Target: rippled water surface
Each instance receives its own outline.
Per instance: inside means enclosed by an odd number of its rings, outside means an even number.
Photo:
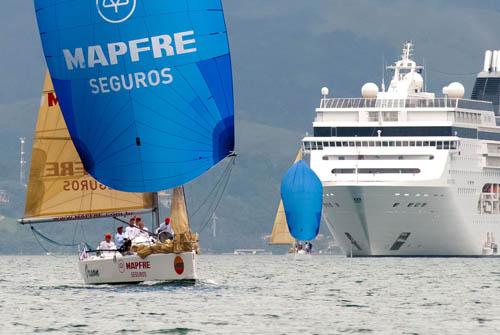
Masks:
[[[330,256],[320,256],[299,260],[283,256],[201,256],[198,261],[200,281],[194,285],[149,284],[114,286],[86,286],[81,283],[74,257],[28,256],[0,256],[0,334],[38,333],[112,334],[121,333],[154,334],[431,334],[500,334],[500,259],[391,259],[352,259]]]

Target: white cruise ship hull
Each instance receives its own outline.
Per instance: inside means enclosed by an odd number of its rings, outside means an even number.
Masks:
[[[452,187],[420,186],[384,186],[356,185],[352,186],[325,186],[324,209],[326,217],[332,225],[336,239],[347,255],[362,256],[483,256],[483,249],[489,232],[500,237],[500,215],[492,215],[468,214],[476,212],[477,202],[466,196],[459,196]]]

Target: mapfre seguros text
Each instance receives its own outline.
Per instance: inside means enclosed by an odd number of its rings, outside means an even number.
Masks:
[[[151,56],[155,59],[185,54],[193,53],[197,51],[194,31],[186,31],[168,35],[163,35],[133,40],[126,42],[109,43],[104,47],[100,45],[89,46],[86,51],[84,48],[76,48],[75,50],[63,49],[64,56],[68,70],[73,71],[81,69],[90,69],[99,66],[105,67],[118,65],[122,59],[129,58],[131,62],[140,62],[142,57],[146,55]],[[170,67],[166,67],[161,69],[152,69],[147,72],[141,72],[129,73],[116,76],[93,78],[88,81],[92,94],[105,94],[113,92],[166,85],[171,84],[174,80]]]

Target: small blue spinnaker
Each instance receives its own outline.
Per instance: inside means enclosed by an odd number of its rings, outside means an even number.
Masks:
[[[234,151],[234,110],[231,62],[226,28],[221,0],[34,0],[40,34],[47,63],[69,132],[85,168],[95,179],[114,189],[132,192],[149,192],[176,187],[195,179]]]
[[[320,226],[322,206],[322,198],[323,190],[321,181],[315,173],[302,159],[293,165],[287,172],[283,178],[281,186],[281,194],[283,201],[287,222],[291,235],[297,240],[314,240],[318,234]]]

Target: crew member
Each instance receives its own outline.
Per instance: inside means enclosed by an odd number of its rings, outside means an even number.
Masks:
[[[105,252],[108,251],[113,251],[117,250],[115,243],[110,239],[112,239],[112,235],[110,233],[106,233],[105,236],[105,240],[100,243],[97,249],[97,250],[101,250]]]
[[[129,221],[129,225],[130,226],[126,227],[124,237],[129,240],[132,240],[138,235],[139,231],[136,227],[136,223],[137,217],[133,216]]]
[[[121,226],[117,227],[117,232],[115,236],[115,244],[117,249],[120,250],[123,246],[125,237],[123,232],[123,228],[124,227]]]
[[[171,220],[168,216],[156,231],[159,237],[160,241],[168,240],[172,240],[174,237],[174,231],[171,224]]]
[[[143,221],[139,218],[138,219],[136,222],[138,233],[136,237],[140,237],[144,238],[149,239],[149,235],[150,236],[148,228],[146,228]]]

